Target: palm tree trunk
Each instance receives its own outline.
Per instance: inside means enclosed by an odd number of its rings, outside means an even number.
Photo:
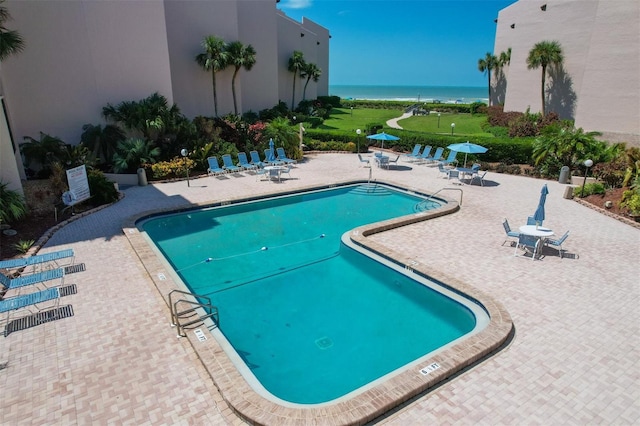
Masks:
[[[307,99],[306,98],[306,90],[309,82],[311,78],[311,76],[309,76],[306,81],[305,86],[304,84],[303,95],[303,100]]]
[[[239,68],[237,67],[234,72],[232,79],[232,93],[234,105],[234,112],[237,117],[238,113],[236,98],[235,81],[235,80],[239,70]]]
[[[298,72],[294,72],[293,89],[292,98],[291,111],[295,110],[294,109],[295,95],[295,89],[296,83],[295,85],[297,73]]]
[[[214,114],[216,118],[218,116],[217,107],[217,99],[216,86],[215,71],[212,70],[212,85],[213,89],[214,109]]]
[[[490,71],[486,74],[488,74],[488,97],[489,95],[488,101],[488,105],[491,106],[491,73]]]
[[[545,117],[545,86],[546,66],[542,64],[542,74],[541,89],[542,109],[542,117]]]

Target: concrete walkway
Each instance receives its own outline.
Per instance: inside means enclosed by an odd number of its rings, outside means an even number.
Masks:
[[[409,113],[405,113],[399,117],[388,120],[386,123],[388,127],[396,129],[403,129],[398,123],[399,121],[412,116],[414,114],[411,112],[407,112]]]
[[[516,331],[510,346],[382,419],[378,423],[394,425],[433,424],[574,424],[640,424],[640,287],[637,280],[640,257],[640,230],[561,197],[566,185],[519,176],[487,173],[485,186],[457,186],[439,176],[437,168],[401,162],[399,166],[388,170],[372,168],[372,178],[432,193],[445,187],[449,197],[463,199],[461,210],[455,214],[377,234],[371,238],[406,256],[473,285],[500,301],[511,314]],[[173,208],[252,195],[278,192],[316,184],[369,178],[369,169],[359,167],[357,156],[345,154],[311,155],[291,172],[292,179],[277,183],[261,182],[246,173],[221,179],[211,177],[191,180],[191,188],[183,181],[128,188],[122,201],[68,224],[53,235],[42,252],[71,247],[88,270],[67,276],[64,284],[77,283],[78,293],[61,299],[64,304],[73,304],[74,316],[0,337],[0,386],[3,391],[0,413],[0,424],[195,424],[218,425],[243,424],[226,404],[186,339],[176,339],[167,307],[122,231],[122,224],[130,216],[161,207]],[[572,231],[564,246],[570,256],[562,259],[552,250],[540,261],[514,256],[514,248],[506,244],[501,222],[506,216],[515,229],[535,211],[542,185],[548,183],[545,225],[560,233]]]

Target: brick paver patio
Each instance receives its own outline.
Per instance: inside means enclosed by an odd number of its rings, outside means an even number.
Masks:
[[[462,209],[454,214],[374,235],[369,238],[418,262],[480,289],[502,303],[512,317],[516,332],[510,344],[498,353],[379,420],[382,424],[640,424],[640,321],[639,298],[640,230],[562,197],[565,184],[494,173],[486,174],[487,186],[456,186],[438,176],[437,168],[400,162],[398,169],[370,171],[375,179],[432,192],[448,186],[463,189]],[[78,293],[61,299],[61,303],[72,303],[75,316],[0,337],[0,385],[3,391],[0,413],[1,424],[243,424],[227,406],[187,339],[176,339],[167,307],[122,230],[125,220],[148,210],[178,207],[340,181],[369,178],[369,169],[360,167],[356,155],[325,154],[311,156],[291,172],[292,179],[277,183],[258,181],[246,173],[226,179],[209,178],[191,179],[191,188],[183,181],[128,188],[120,202],[67,224],[50,238],[42,252],[73,247],[77,262],[84,262],[88,270],[67,276],[64,284],[77,283]],[[564,246],[570,255],[562,260],[550,250],[540,262],[513,256],[514,249],[505,244],[501,220],[506,217],[515,229],[535,210],[543,183],[549,184],[545,224],[559,233],[572,231]],[[444,191],[449,198],[459,199],[459,191]]]

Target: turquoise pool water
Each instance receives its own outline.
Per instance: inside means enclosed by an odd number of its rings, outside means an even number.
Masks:
[[[359,185],[158,217],[143,221],[140,226],[154,242],[192,292],[211,297],[220,314],[220,330],[261,385],[276,398],[294,403],[313,404],[335,400],[471,332],[476,325],[476,318],[469,308],[394,268],[376,261],[340,242],[342,234],[358,226],[409,214],[439,205],[415,195],[380,186],[372,187]]]

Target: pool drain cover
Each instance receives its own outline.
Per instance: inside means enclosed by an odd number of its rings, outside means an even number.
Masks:
[[[316,340],[315,343],[320,349],[327,349],[333,346],[333,343],[331,339],[327,337],[323,337],[321,338]]]

